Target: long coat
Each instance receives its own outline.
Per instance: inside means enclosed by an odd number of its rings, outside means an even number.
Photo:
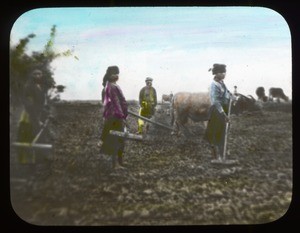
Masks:
[[[153,87],[145,86],[140,90],[139,97],[139,103],[141,107],[140,113],[142,117],[143,116],[149,118],[154,115],[155,108],[157,104],[157,96],[156,89]]]

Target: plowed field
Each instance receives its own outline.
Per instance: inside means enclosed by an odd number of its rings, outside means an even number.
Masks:
[[[47,155],[37,153],[37,156],[48,156],[47,159],[38,159],[35,164],[18,164],[15,151],[12,147],[11,154],[11,199],[14,210],[22,219],[30,223],[40,225],[73,225],[77,226],[122,225],[181,225],[250,224],[267,223],[278,219],[286,213],[291,202],[293,181],[292,174],[293,153],[292,148],[292,117],[291,104],[280,104],[264,108],[262,113],[245,113],[238,116],[232,115],[228,141],[228,159],[238,160],[238,164],[230,165],[212,164],[209,146],[202,140],[204,129],[203,124],[189,122],[188,127],[191,133],[189,138],[173,136],[170,131],[151,124],[146,140],[140,141],[127,140],[124,156],[127,169],[114,171],[110,170],[110,158],[99,153],[98,143],[103,124],[102,117],[103,109],[99,102],[59,102],[54,106],[53,117],[49,126],[49,141],[53,146],[52,152]],[[164,124],[169,124],[168,103],[159,106],[154,120]],[[128,121],[130,126],[129,131],[134,134],[137,130],[137,119],[129,114]],[[16,120],[11,120],[11,140],[15,139]],[[130,111],[137,112],[139,107],[133,100],[129,105]]]

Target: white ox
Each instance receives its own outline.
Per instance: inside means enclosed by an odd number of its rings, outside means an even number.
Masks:
[[[209,93],[194,93],[184,92],[180,92],[175,94],[172,101],[171,110],[171,124],[174,128],[173,134],[178,134],[183,128],[185,133],[189,131],[184,127],[189,118],[190,119],[195,122],[204,121],[208,121],[208,115],[211,104],[209,96]]]
[[[211,104],[208,92],[191,93],[187,92],[179,92],[174,95],[172,100],[171,107],[171,124],[174,128],[173,134],[177,134],[183,129],[184,129],[183,133],[187,136],[189,132],[185,125],[190,118],[194,122],[204,122],[204,125],[208,120],[209,116],[209,112]],[[241,94],[236,94],[236,100],[234,105],[232,105],[231,113],[238,115],[244,112],[249,111],[260,111],[261,109],[252,96],[245,96]]]

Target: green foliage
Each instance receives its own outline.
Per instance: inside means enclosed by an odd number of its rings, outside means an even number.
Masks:
[[[46,90],[52,89],[56,87],[56,83],[53,77],[53,73],[51,69],[51,64],[53,60],[59,57],[68,57],[72,55],[72,51],[68,50],[61,53],[55,52],[54,48],[54,44],[56,33],[56,25],[53,25],[50,32],[50,37],[45,46],[43,51],[33,51],[31,55],[26,54],[26,50],[29,43],[32,38],[36,37],[36,34],[31,34],[24,38],[19,40],[19,43],[15,46],[10,46],[10,96],[12,105],[17,105],[21,102],[23,94],[23,88],[28,80],[28,74],[34,66],[39,66],[43,72],[43,74],[45,81]],[[62,88],[59,92],[63,92]]]

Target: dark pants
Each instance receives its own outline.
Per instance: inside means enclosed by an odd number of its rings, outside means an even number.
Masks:
[[[121,157],[123,156],[124,146],[125,148],[125,143],[124,138],[118,137],[110,134],[109,131],[112,130],[124,132],[124,124],[122,119],[114,118],[104,119],[104,124],[101,139],[103,142],[100,152],[108,155],[112,155],[114,160],[116,156]]]
[[[204,136],[204,139],[209,142],[211,146],[217,148],[219,152],[222,156],[224,152],[224,148],[225,136],[226,126],[225,117],[221,114],[219,113],[217,109],[213,106],[211,110],[210,117],[207,126]],[[225,113],[227,112],[227,108],[223,108],[225,109]]]

